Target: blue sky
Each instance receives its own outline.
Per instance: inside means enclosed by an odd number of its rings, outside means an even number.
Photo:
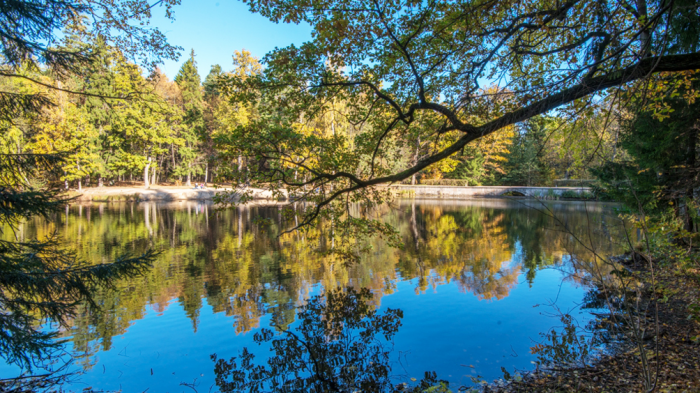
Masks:
[[[168,61],[159,67],[172,79],[177,73],[181,65],[189,56],[190,50],[194,48],[200,76],[204,79],[213,64],[220,64],[225,71],[232,68],[232,55],[235,50],[246,49],[259,58],[276,47],[285,47],[293,43],[298,45],[311,39],[311,29],[308,25],[276,24],[261,16],[250,12],[247,5],[237,0],[182,0],[182,5],[174,7],[175,21],[166,20],[162,7],[155,10],[152,24],[160,29],[166,36],[171,44],[184,47],[178,62]]]

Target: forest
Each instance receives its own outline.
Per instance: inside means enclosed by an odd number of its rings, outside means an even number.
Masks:
[[[2,135],[4,153],[66,154],[61,177],[67,190],[125,184],[150,186],[159,184],[192,186],[193,182],[210,183],[231,183],[230,170],[244,171],[261,165],[259,157],[243,155],[232,141],[233,131],[261,120],[260,101],[244,102],[237,99],[225,82],[234,78],[242,80],[262,73],[263,64],[244,49],[233,53],[230,71],[215,64],[202,80],[194,48],[172,81],[157,67],[149,71],[127,60],[124,54],[100,41],[75,34],[67,40],[67,48],[76,47],[87,48],[97,58],[88,70],[57,75],[46,69],[26,70],[22,78],[4,78],[3,90],[18,94],[40,94],[57,105],[7,120]],[[505,185],[550,186],[558,179],[590,181],[593,177],[591,170],[607,162],[621,162],[630,158],[617,145],[621,133],[620,120],[624,108],[617,106],[611,111],[604,102],[589,109],[586,117],[573,119],[555,114],[542,115],[496,134],[483,138],[449,158],[414,175],[404,182],[414,184]],[[347,102],[339,99],[333,102],[330,113],[308,117],[291,125],[319,138],[334,136],[351,139],[363,132],[348,116]],[[414,145],[395,147],[384,154],[399,157],[397,167],[419,160],[438,146],[434,139],[417,137]]]

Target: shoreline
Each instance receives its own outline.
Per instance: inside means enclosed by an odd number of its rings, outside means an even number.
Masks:
[[[419,185],[415,186],[395,185],[384,186],[389,188],[397,197],[423,199],[454,200],[465,200],[489,198],[533,199],[546,200],[577,201],[597,201],[589,188],[581,187],[538,187],[512,186],[477,186],[471,187],[449,186],[431,186]],[[234,200],[244,191],[250,193],[253,200],[284,201],[288,198],[277,198],[271,191],[258,188],[248,188],[244,190],[235,190],[231,187],[196,189],[191,187],[173,186],[155,186],[147,189],[143,187],[106,186],[102,187],[85,188],[81,191],[70,190],[69,195],[74,196],[77,202],[113,202],[136,201],[213,201],[216,195],[224,193],[233,193]]]
[[[642,264],[637,264],[631,254],[626,254],[618,259],[629,271],[637,274],[644,288],[641,292],[642,303],[658,304],[658,331],[653,328],[653,324],[647,321],[649,329],[643,332],[642,345],[649,359],[649,367],[655,379],[655,392],[700,392],[700,323],[700,311],[692,308],[700,297],[700,270],[683,273],[659,266],[657,261],[653,261],[656,272],[656,289],[652,288],[649,270]],[[519,371],[521,378],[496,381],[482,385],[481,392],[513,393],[518,392],[629,392],[644,391],[642,380],[643,369],[638,344],[627,336],[624,341],[610,344],[617,346],[612,353],[604,353],[596,360],[581,367],[556,364],[546,368],[538,368],[532,371]],[[597,331],[605,331],[606,316],[597,316]]]
[[[87,188],[82,191],[72,190],[68,194],[75,196],[76,202],[119,202],[130,201],[134,202],[149,201],[212,201],[216,195],[226,193],[231,193],[236,200],[243,191],[242,189],[240,193],[230,187],[226,188],[213,188],[197,189],[190,187],[164,186],[156,186],[147,189],[143,187],[103,187]],[[270,191],[256,188],[249,188],[244,191],[251,193],[253,200],[277,200]]]

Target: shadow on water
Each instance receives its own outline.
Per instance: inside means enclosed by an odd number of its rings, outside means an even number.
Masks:
[[[281,233],[295,223],[286,221],[277,206],[250,206],[220,211],[208,203],[188,201],[169,203],[125,203],[73,205],[53,221],[31,220],[21,227],[17,236],[29,238],[57,231],[82,258],[95,263],[106,262],[127,251],[137,253],[152,247],[164,251],[152,270],[143,277],[123,282],[116,289],[103,289],[96,296],[101,310],[82,308],[63,336],[69,338],[78,365],[86,372],[82,379],[93,387],[173,390],[178,382],[197,380],[208,387],[215,382],[209,355],[217,352],[222,358],[232,356],[246,346],[255,347],[254,333],[260,334],[262,328],[291,329],[302,323],[297,308],[326,288],[367,288],[370,310],[403,309],[403,329],[392,338],[400,363],[393,364],[410,378],[422,379],[424,370],[434,370],[451,382],[462,383],[474,376],[499,377],[500,366],[527,368],[533,358],[528,352],[530,341],[554,322],[534,307],[556,298],[562,308],[572,307],[582,299],[586,273],[570,263],[572,253],[585,261],[588,256],[572,236],[549,217],[517,200],[486,199],[467,201],[431,201],[407,200],[378,212],[402,234],[404,249],[389,248],[382,240],[371,240],[371,251],[353,265],[316,252],[331,247],[328,237],[312,228],[305,231]],[[573,232],[598,244],[600,254],[614,255],[620,249],[613,241],[621,230],[611,205],[574,202],[552,202],[546,204]],[[258,357],[267,356],[265,350],[258,348]]]

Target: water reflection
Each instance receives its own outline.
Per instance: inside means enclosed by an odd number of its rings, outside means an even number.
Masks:
[[[25,238],[42,237],[56,231],[85,259],[94,263],[107,262],[126,252],[139,253],[151,246],[164,251],[151,271],[143,277],[120,283],[116,290],[105,289],[96,295],[101,311],[82,309],[64,336],[69,337],[82,366],[88,370],[97,363],[99,351],[110,351],[116,336],[124,335],[133,323],[151,313],[162,315],[176,305],[182,308],[193,333],[199,332],[204,308],[231,317],[236,335],[273,324],[284,329],[295,321],[295,309],[320,285],[326,288],[343,287],[370,288],[373,307],[381,307],[382,297],[394,293],[397,281],[409,286],[419,295],[451,282],[463,293],[472,295],[481,301],[499,301],[507,298],[518,285],[533,285],[540,269],[553,266],[571,271],[577,268],[568,264],[570,254],[577,253],[582,261],[594,261],[571,235],[592,240],[601,254],[614,254],[617,246],[611,240],[619,237],[619,221],[603,213],[612,212],[609,204],[551,203],[546,206],[559,217],[561,223],[517,201],[488,199],[468,201],[429,201],[407,200],[377,213],[400,231],[405,245],[403,249],[390,248],[380,240],[372,240],[372,251],[362,257],[359,263],[349,264],[331,256],[321,257],[315,252],[332,246],[326,236],[313,230],[280,234],[295,223],[284,221],[279,206],[256,205],[221,211],[206,203],[186,201],[166,204],[140,203],[73,205],[51,223],[36,219],[21,226],[18,236]],[[216,348],[203,348],[204,353],[217,352]],[[529,205],[542,209],[536,201]]]
[[[592,260],[592,254],[576,240],[571,233],[587,243],[592,242],[602,255],[611,254],[616,247],[612,239],[620,239],[621,227],[616,217],[604,213],[612,213],[612,207],[606,204],[554,203],[543,206],[535,201],[526,202],[503,200],[478,200],[474,201],[434,201],[421,205],[419,201],[404,202],[403,206],[410,207],[410,216],[407,220],[399,215],[397,223],[406,222],[409,228],[402,228],[407,248],[399,260],[398,268],[403,277],[420,277],[416,292],[423,291],[429,286],[457,280],[461,291],[472,293],[480,299],[504,299],[516,283],[523,270],[528,283],[532,284],[538,270],[551,265],[561,266],[563,257],[574,254],[582,261]],[[439,281],[430,282],[431,277]]]
[[[366,301],[372,297],[371,293],[366,287],[357,292],[352,288],[327,291],[324,295],[313,296],[306,304],[298,307],[297,318],[301,321],[295,331],[262,329],[253,336],[256,343],[274,348],[268,359],[257,360],[246,348],[237,356],[228,360],[212,355],[215,360],[216,385],[222,393],[247,391],[251,393],[264,392],[367,392],[378,393],[399,391],[392,380],[390,359],[392,350],[384,342],[391,340],[401,325],[402,311],[389,309],[381,314],[370,308]],[[436,382],[434,377],[427,381],[422,381],[426,386],[430,382]],[[422,392],[427,389],[415,389],[415,393]]]

